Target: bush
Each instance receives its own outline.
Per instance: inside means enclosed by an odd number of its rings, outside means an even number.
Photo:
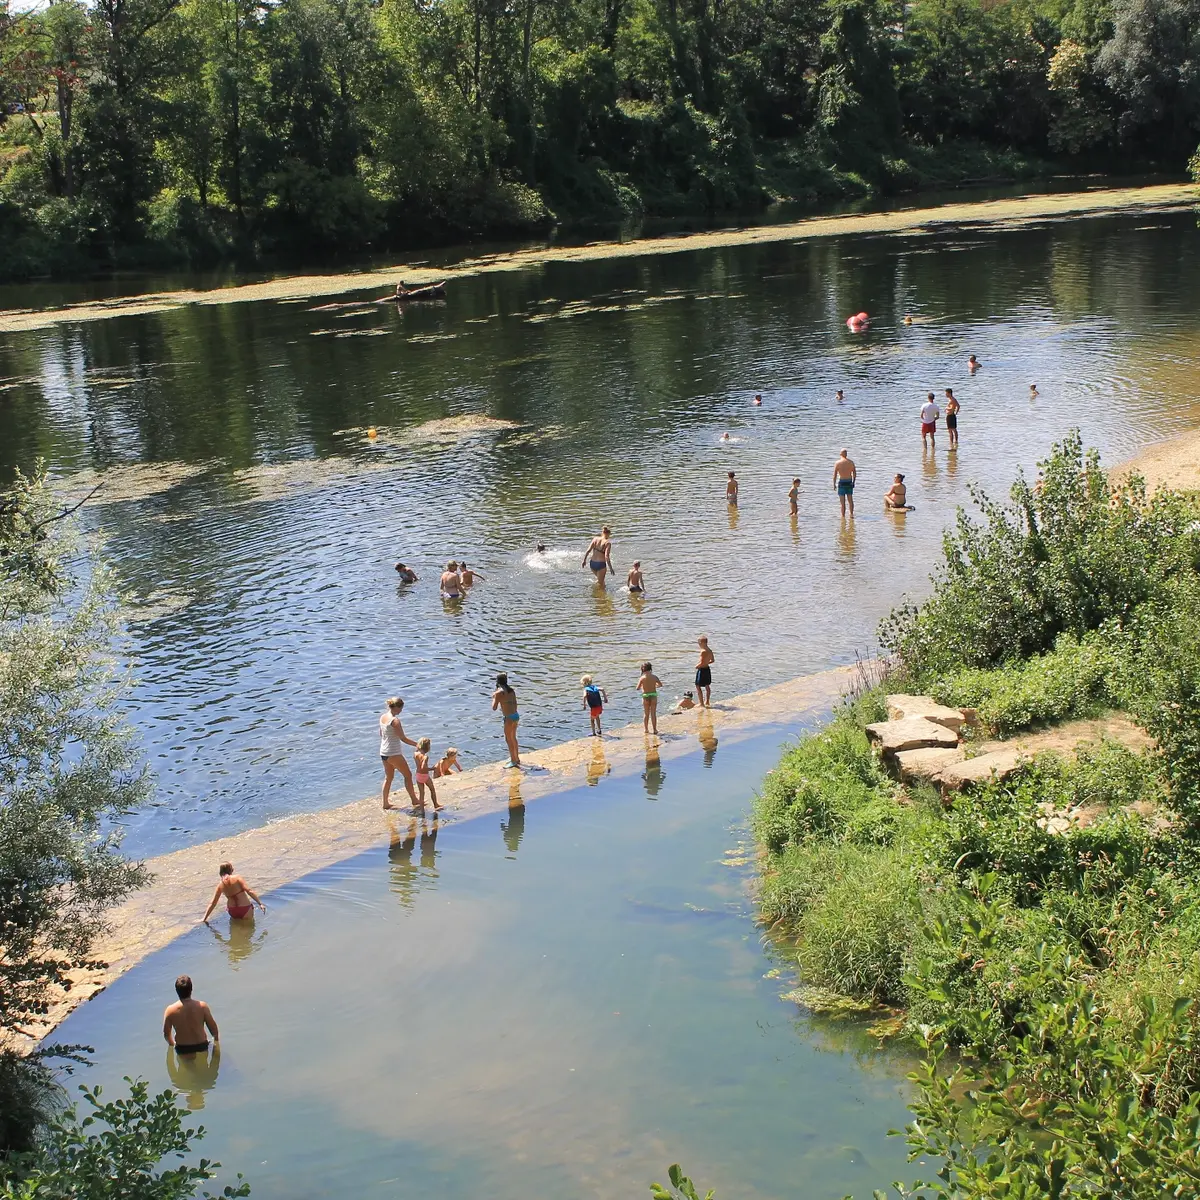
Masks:
[[[913,679],[953,673],[965,667],[986,668],[1018,662],[1050,651],[1063,633],[1079,638],[1107,623],[1119,628],[1175,574],[1195,571],[1200,558],[1200,533],[1195,502],[1166,491],[1148,499],[1143,482],[1136,477],[1113,488],[1094,451],[1085,454],[1077,432],[1054,447],[1032,486],[1020,475],[1012,487],[1009,505],[998,504],[976,490],[972,496],[984,519],[977,525],[960,509],[955,530],[945,535],[944,562],[932,595],[919,611],[908,605],[895,610],[880,628],[881,641]]]
[[[90,1110],[81,1121],[73,1108],[50,1123],[43,1140],[33,1151],[13,1156],[5,1165],[6,1176],[0,1200],[185,1200],[196,1195],[200,1185],[215,1177],[222,1164],[202,1159],[194,1166],[187,1164],[161,1169],[162,1159],[183,1157],[204,1134],[203,1128],[184,1128],[185,1111],[177,1106],[174,1094],[167,1090],[151,1098],[145,1081],[125,1080],[131,1086],[129,1099],[101,1102],[101,1088],[80,1090]],[[237,1185],[226,1185],[218,1195],[228,1200],[249,1195],[250,1189],[239,1174]],[[216,1200],[206,1190],[204,1200]]]

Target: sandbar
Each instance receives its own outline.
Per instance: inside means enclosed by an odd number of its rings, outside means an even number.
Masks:
[[[338,274],[285,276],[266,281],[204,290],[178,290],[81,303],[54,308],[0,310],[0,333],[45,329],[61,322],[80,322],[165,312],[189,305],[215,305],[268,300],[293,301],[377,289],[390,293],[401,278],[414,285],[504,271],[518,271],[554,263],[577,263],[675,253],[739,245],[764,244],[852,235],[929,232],[948,227],[1018,228],[1028,223],[1120,213],[1184,208],[1197,203],[1197,187],[1187,183],[1128,188],[1102,188],[1081,192],[1042,194],[999,200],[965,202],[885,212],[807,218],[796,222],[564,247],[544,246],[468,258],[452,266],[435,268],[398,263],[384,268]]]
[[[147,860],[153,881],[109,914],[109,928],[93,948],[93,958],[107,965],[99,971],[76,974],[71,990],[58,998],[34,1033],[42,1039],[78,1005],[94,997],[119,976],[197,925],[215,886],[218,864],[229,859],[270,905],[270,893],[314,872],[402,838],[408,822],[407,811],[384,812],[376,795],[319,812],[299,815]],[[658,719],[662,739],[648,743],[640,722],[607,732],[604,738],[584,737],[521,755],[529,769],[518,773],[495,761],[437,782],[445,819],[457,821],[499,811],[571,789],[637,774],[658,762],[745,739],[778,728],[781,740],[799,732],[802,723],[822,715],[859,681],[857,669],[847,666],[796,679],[674,716],[664,712]],[[212,919],[226,921],[221,910]]]

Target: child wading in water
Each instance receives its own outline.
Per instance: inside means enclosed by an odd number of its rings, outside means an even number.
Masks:
[[[699,652],[699,658],[696,669],[695,676],[696,691],[698,704],[702,707],[711,707],[711,665],[715,660],[715,655],[708,646],[708,639],[706,635],[698,638]]]
[[[462,772],[462,768],[458,760],[458,750],[454,747],[449,747],[442,758],[438,761],[433,770],[433,774],[435,778],[445,777],[450,775],[452,771]]]
[[[442,807],[438,802],[433,781],[433,774],[430,769],[429,758],[431,746],[431,739],[425,736],[418,740],[414,754],[414,759],[416,767],[416,781],[418,793],[418,801],[415,807],[422,812],[424,811],[425,792],[427,787],[436,812]]]
[[[606,691],[594,684],[592,675],[583,675],[580,682],[584,689],[583,694],[583,703],[589,712],[591,733],[596,736],[602,736],[601,715],[603,711],[603,704],[607,703],[608,699]]]
[[[653,673],[651,661],[644,661],[641,666],[641,673],[637,685],[642,697],[643,705],[644,729],[646,733],[653,733],[657,736],[657,702],[658,690],[661,685],[661,680]]]

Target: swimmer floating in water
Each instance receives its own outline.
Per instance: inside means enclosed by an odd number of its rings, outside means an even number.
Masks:
[[[835,392],[835,401],[838,403],[844,403],[844,391],[840,389]]]
[[[753,401],[753,406],[761,406],[763,402],[761,394],[756,394]]]
[[[721,436],[720,440],[725,441],[731,441],[731,436],[728,432],[724,432]]]
[[[981,365],[974,354],[970,354],[968,360],[968,369],[971,374],[975,373]]]
[[[1030,391],[1030,399],[1036,398],[1039,394],[1039,392],[1036,383],[1031,383],[1029,391]]]
[[[400,578],[400,583],[409,584],[417,582],[419,577],[412,569],[402,562],[395,563],[395,569]]]

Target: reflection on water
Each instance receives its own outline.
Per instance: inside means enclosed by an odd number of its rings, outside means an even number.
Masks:
[[[586,768],[587,782],[589,786],[594,786],[611,771],[611,767],[606,758],[602,738],[597,737],[593,740],[591,756]]]
[[[390,888],[399,897],[402,907],[411,908],[420,892],[432,889],[438,880],[436,842],[440,826],[439,818],[435,813],[433,818],[412,816],[406,820],[389,815],[390,839],[388,854]],[[419,853],[414,863],[414,853],[419,846]]]
[[[526,807],[521,798],[518,780],[512,779],[509,785],[509,799],[506,819],[502,819],[500,825],[504,844],[509,856],[515,858],[525,831],[525,823]]]
[[[711,715],[706,709],[699,709],[697,713],[697,736],[703,751],[703,757],[702,761],[705,768],[711,768],[714,762],[718,745],[718,740],[715,734]]]
[[[843,563],[854,562],[857,543],[857,517],[841,517],[837,537],[838,557]]]
[[[233,969],[224,946],[197,929],[112,986],[64,1023],[61,1039],[97,1047],[86,1082],[123,1095],[122,1075],[144,1075],[156,1089],[168,1080],[193,1108],[204,1105],[204,1153],[247,1175],[257,1200],[419,1196],[516,1200],[545,1196],[637,1197],[676,1160],[724,1196],[760,1200],[802,1193],[806,1198],[862,1194],[905,1173],[903,1144],[885,1134],[905,1121],[903,1058],[861,1054],[871,1041],[848,1025],[844,1053],[821,1052],[794,1006],[779,999],[793,982],[771,978],[746,890],[754,855],[728,853],[748,836],[740,821],[752,789],[778,755],[781,732],[727,746],[713,771],[703,770],[699,754],[674,759],[652,803],[636,774],[537,801],[537,821],[527,823],[518,793],[496,832],[496,815],[448,823],[394,817],[388,859],[374,852],[283,890],[271,903],[269,944]],[[217,1088],[215,1057],[188,1064],[160,1057],[161,995],[145,981],[171,979],[184,970],[200,981],[221,1027],[224,1067]]]
[[[643,785],[648,796],[652,798],[657,798],[667,775],[661,765],[660,744],[657,737],[647,736],[645,752],[645,768],[642,774]]]
[[[101,475],[105,502],[87,509],[137,606],[135,718],[159,780],[156,805],[131,818],[130,852],[154,853],[370,793],[376,785],[376,714],[384,697],[402,691],[409,725],[483,763],[503,755],[502,734],[487,707],[488,676],[502,664],[521,677],[522,741],[533,749],[575,734],[579,670],[612,679],[649,657],[665,680],[685,676],[697,628],[723,645],[727,695],[832,665],[872,646],[877,623],[905,589],[924,590],[942,532],[974,482],[995,493],[1073,426],[1114,460],[1198,417],[1194,381],[1200,358],[1200,242],[1188,213],[1140,230],[1138,218],[1107,218],[1010,231],[860,238],[572,264],[460,280],[444,306],[402,315],[380,307],[354,319],[381,336],[347,340],[309,335],[339,324],[330,314],[272,302],[211,306],[0,336],[0,377],[13,383],[0,406],[0,476],[43,457],[74,494]],[[921,455],[914,400],[952,386],[963,402],[960,461]],[[650,601],[599,592],[579,559],[602,522],[616,530],[614,586],[639,558],[654,589]],[[843,533],[829,472],[842,445],[858,463],[866,517]],[[882,493],[897,470],[908,474],[918,515],[901,539],[876,516]],[[441,604],[436,581],[445,561],[464,554],[487,578],[465,601]],[[795,524],[781,521],[784,492],[796,474],[809,483]],[[639,717],[637,697],[621,692],[606,715],[614,726]],[[843,314],[865,308],[877,315],[867,335],[849,336]],[[743,483],[743,508],[722,507],[728,469]],[[397,593],[395,561],[411,564],[421,581]],[[1036,378],[1048,400],[1030,405],[1028,387]],[[965,362],[971,350],[987,365],[972,377]]]
[[[216,941],[224,948],[230,962],[234,967],[263,947],[269,934],[267,928],[257,929],[253,911],[248,917],[228,920],[228,934],[223,934],[216,924],[209,923],[207,927]]]
[[[220,1042],[212,1042],[205,1054],[179,1055],[173,1047],[167,1047],[166,1058],[166,1073],[174,1090],[182,1097],[189,1111],[201,1111],[205,1106],[205,1094],[215,1088],[219,1073],[221,1053]]]

